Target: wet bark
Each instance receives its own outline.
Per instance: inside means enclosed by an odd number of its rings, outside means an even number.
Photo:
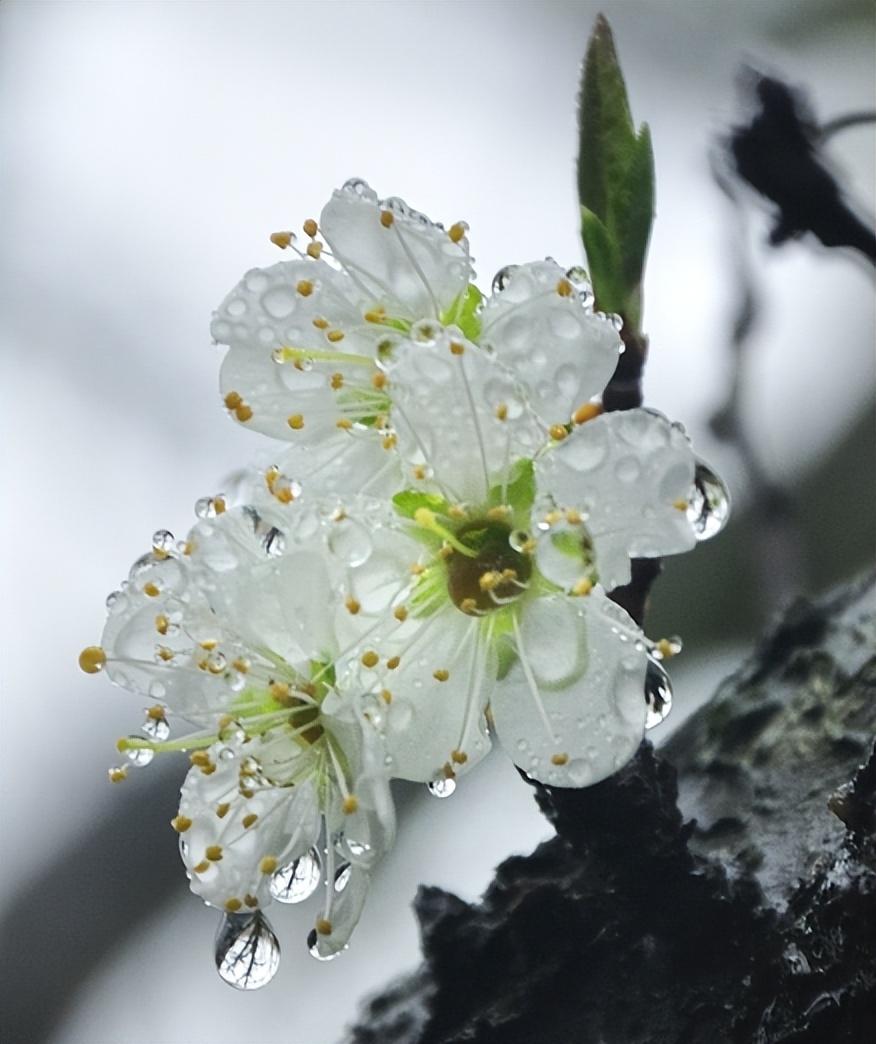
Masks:
[[[437,888],[423,887],[416,898],[424,958],[422,968],[368,1003],[347,1044],[444,1044],[461,1041],[507,1044],[719,1044],[833,1044],[871,1040],[876,1026],[876,758],[872,745],[876,714],[876,578],[867,578],[818,602],[795,604],[746,665],[656,753],[646,742],[628,768],[593,788],[577,791],[535,786],[535,799],[558,833],[531,853],[504,861],[480,903],[471,905]]]

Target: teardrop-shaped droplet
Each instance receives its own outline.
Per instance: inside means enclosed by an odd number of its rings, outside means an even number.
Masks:
[[[266,555],[270,557],[278,557],[283,555],[286,545],[286,541],[284,533],[276,527],[271,527],[265,534],[262,539],[262,546]]]
[[[446,798],[451,796],[454,792],[456,788],[456,783],[454,779],[441,777],[432,781],[427,784],[428,790],[431,795],[438,798]]]
[[[335,872],[334,888],[335,892],[340,893],[345,889],[349,881],[352,871],[352,866],[348,863],[344,863]]]
[[[147,715],[141,728],[141,731],[150,738],[158,742],[163,742],[168,739],[171,730],[167,719],[163,717],[155,717],[147,711]]]
[[[257,990],[272,980],[279,966],[280,954],[279,943],[268,922],[260,911],[253,914],[225,914],[219,927],[215,944],[215,959],[218,972],[222,980],[238,990]]]
[[[492,293],[498,293],[504,290],[512,276],[519,266],[515,265],[509,265],[500,269],[493,278],[492,285]]]
[[[309,852],[297,859],[281,867],[273,874],[270,885],[271,896],[281,903],[292,904],[299,903],[307,899],[319,886],[321,875],[321,861],[317,848],[312,848]]]
[[[124,754],[129,763],[137,767],[144,767],[152,762],[154,755],[154,751],[148,748],[135,746],[131,746],[124,749]],[[128,736],[128,740],[136,744],[143,741],[137,735]]]
[[[311,956],[320,961],[325,962],[335,959],[344,950],[328,953],[321,953],[318,944],[319,937],[317,933],[316,929],[312,929],[307,936],[307,946]],[[343,949],[347,949],[346,945]]]
[[[696,539],[700,542],[710,539],[719,533],[725,526],[729,516],[730,504],[728,491],[721,479],[703,462],[697,462],[694,483],[688,498],[687,518],[691,525]]]
[[[152,550],[160,555],[165,555],[174,550],[175,544],[175,540],[173,534],[169,531],[165,529],[160,529],[155,532],[152,537]]]
[[[647,707],[645,725],[645,729],[651,729],[665,720],[671,710],[673,693],[670,680],[662,664],[655,660],[649,658],[645,680],[645,699]]]

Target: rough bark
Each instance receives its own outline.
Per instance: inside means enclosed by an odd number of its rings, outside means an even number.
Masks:
[[[870,577],[815,604],[796,603],[748,663],[656,754],[646,742],[628,768],[593,788],[577,791],[535,787],[536,800],[558,833],[529,855],[504,861],[480,903],[471,905],[437,888],[421,888],[415,904],[421,927],[424,962],[420,970],[369,1002],[348,1044],[440,1044],[465,1041],[504,1044],[720,1044],[834,1044],[872,1040],[876,1022],[876,758],[871,746],[876,719],[876,581]]]

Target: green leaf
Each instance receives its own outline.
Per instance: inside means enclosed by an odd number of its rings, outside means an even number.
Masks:
[[[465,291],[457,297],[444,314],[440,317],[443,325],[454,325],[458,327],[467,339],[473,342],[478,342],[481,330],[481,322],[479,312],[481,304],[484,298],[480,290],[473,284],[469,284]]]
[[[621,314],[628,325],[637,330],[641,320],[641,285],[654,211],[654,164],[650,133],[646,125],[635,131],[626,90],[608,21],[600,14],[590,40],[584,65],[579,100],[579,149],[577,170],[579,198],[582,209],[582,233],[598,308]]]
[[[395,511],[403,517],[413,519],[417,510],[424,507],[438,514],[446,514],[449,506],[445,500],[436,494],[412,490],[404,490],[393,496],[392,500]]]

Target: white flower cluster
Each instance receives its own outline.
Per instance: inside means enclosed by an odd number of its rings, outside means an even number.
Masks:
[[[442,228],[396,199],[380,200],[363,181],[351,181],[333,195],[318,221],[305,221],[306,250],[298,250],[291,232],[271,237],[298,258],[247,273],[214,314],[212,336],[229,347],[220,374],[225,407],[240,423],[283,442],[273,466],[252,474],[242,504],[206,497],[195,505],[199,520],[183,543],[161,530],[120,591],[111,596],[102,644],[84,650],[80,664],[151,700],[141,734],[118,741],[128,764],[110,771],[115,780],[165,750],[189,750],[191,762],[174,825],[193,892],[227,915],[216,946],[222,978],[243,989],[262,985],[275,974],[280,949],[261,911],[273,900],[295,904],[324,889],[308,942],[312,954],[326,960],[345,948],[362,909],[370,876],[393,842],[395,826],[390,778],[425,782],[436,796],[447,796],[497,739],[520,769],[548,786],[581,787],[596,783],[628,762],[647,728],[668,712],[671,689],[659,661],[678,649],[674,641],[651,642],[607,593],[631,581],[631,560],[684,552],[722,527],[728,506],[721,482],[695,458],[683,429],[649,409],[603,414],[597,398],[613,374],[623,345],[614,319],[594,312],[585,273],[548,260],[503,269],[487,298],[475,287],[465,224]],[[170,739],[169,714],[191,723],[195,731]]]

